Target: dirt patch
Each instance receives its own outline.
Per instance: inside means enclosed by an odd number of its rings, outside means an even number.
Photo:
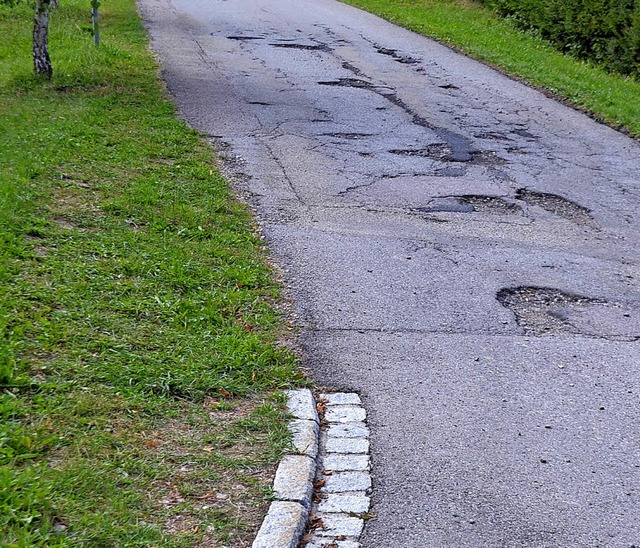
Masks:
[[[87,186],[78,187],[77,183],[73,182],[73,184],[66,184],[63,186],[57,187],[52,190],[52,198],[55,204],[55,210],[60,211],[87,210],[93,213],[100,213],[103,211],[95,204],[98,198],[95,193],[87,192],[83,190]]]
[[[99,193],[89,191],[85,188],[79,186],[74,182],[67,180],[64,185],[53,188],[51,194],[52,201],[49,209],[51,214],[50,220],[55,225],[64,230],[90,230],[94,229],[98,220],[104,217],[104,213],[97,204],[101,198]]]
[[[168,476],[157,482],[149,494],[156,520],[166,532],[179,536],[189,536],[197,541],[214,543],[232,535],[232,546],[249,547],[269,504],[265,497],[272,483],[275,467],[254,458],[267,442],[268,433],[252,431],[250,419],[262,402],[257,399],[235,399],[229,400],[212,398],[205,401],[199,412],[193,410],[180,419],[168,419],[156,429],[138,433],[143,458],[152,459],[160,457]]]
[[[63,174],[61,178],[65,183],[74,185],[77,187],[85,189],[93,189],[94,185],[91,181],[83,179],[76,178]],[[161,162],[161,158],[154,161]]]
[[[79,229],[81,227],[69,219],[61,216],[57,216],[52,218],[52,222],[60,228],[67,230]]]

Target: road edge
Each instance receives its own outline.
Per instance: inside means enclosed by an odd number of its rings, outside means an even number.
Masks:
[[[313,493],[313,484],[316,472],[319,443],[319,419],[314,396],[309,389],[285,390],[288,411],[293,417],[289,424],[289,429],[292,435],[292,445],[295,452],[284,456],[277,469],[273,485],[274,498],[253,543],[251,548],[297,548],[305,532],[310,513]]]

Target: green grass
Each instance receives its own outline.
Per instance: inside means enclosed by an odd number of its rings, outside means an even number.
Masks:
[[[247,546],[269,498],[269,473],[288,441],[281,399],[273,390],[302,383],[295,357],[278,342],[283,332],[283,320],[273,309],[279,295],[247,209],[234,198],[212,162],[214,154],[202,138],[175,117],[174,106],[167,100],[132,0],[111,0],[102,4],[102,46],[94,48],[88,28],[88,1],[65,0],[52,16],[49,42],[55,73],[50,83],[33,77],[30,54],[31,10],[25,3],[0,7],[0,464],[0,546],[193,546],[200,542]]]
[[[563,55],[538,36],[518,30],[509,19],[501,19],[491,11],[472,1],[460,0],[342,0],[347,3],[367,10],[404,27],[433,38],[502,69],[509,74],[545,89],[577,106],[585,109],[597,118],[613,126],[625,129],[636,136],[640,135],[640,81],[610,74],[599,68]]]

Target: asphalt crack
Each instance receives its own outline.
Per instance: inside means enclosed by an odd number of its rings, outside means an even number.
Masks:
[[[319,85],[342,87],[348,87],[367,90],[377,94],[402,110],[409,116],[414,124],[430,130],[436,134],[450,149],[449,160],[457,162],[471,162],[475,154],[479,152],[469,139],[449,129],[437,126],[428,121],[425,117],[417,113],[399,97],[393,88],[386,86],[377,85],[365,80],[357,78],[340,78],[336,80],[324,81],[318,81]]]
[[[266,37],[258,36],[253,36],[249,35],[245,36],[239,35],[233,35],[231,36],[227,36],[227,39],[237,41],[249,41],[258,40],[262,40]],[[214,35],[214,32],[210,34]]]
[[[387,48],[373,44],[377,52],[383,55],[389,56],[393,58],[396,62],[403,64],[412,65],[419,64],[421,60],[405,55],[399,54],[398,51],[399,50]]]

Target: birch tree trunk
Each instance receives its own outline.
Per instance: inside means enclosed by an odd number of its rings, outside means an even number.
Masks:
[[[37,75],[44,75],[49,79],[51,78],[53,71],[48,50],[48,34],[49,14],[50,0],[36,0],[36,8],[34,20],[33,43],[33,51],[34,70]]]

